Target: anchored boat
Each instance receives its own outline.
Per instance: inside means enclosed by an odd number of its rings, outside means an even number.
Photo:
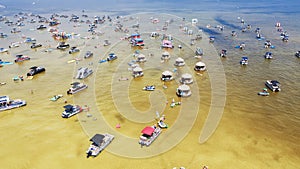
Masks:
[[[0,96],[0,111],[10,110],[11,109],[21,107],[26,105],[26,101],[18,99],[13,100],[9,100],[11,99],[7,96]]]

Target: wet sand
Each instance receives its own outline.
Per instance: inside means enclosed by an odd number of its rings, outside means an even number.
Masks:
[[[155,122],[140,123],[124,118],[119,112],[129,113],[127,108],[118,110],[113,95],[119,92],[113,90],[129,85],[129,98],[139,114],[147,111],[151,106],[147,99],[151,98],[158,99],[166,99],[170,102],[175,97],[176,101],[180,100],[175,95],[176,82],[167,83],[168,89],[164,90],[160,81],[160,74],[163,69],[171,69],[176,56],[182,54],[176,47],[171,54],[176,55],[167,63],[159,63],[161,51],[156,45],[159,40],[153,40],[146,36],[147,30],[141,31],[142,37],[150,48],[141,50],[142,53],[154,52],[154,58],[149,58],[149,63],[144,63],[145,75],[142,80],[132,79],[129,71],[125,71],[134,50],[128,51],[130,45],[126,42],[118,40],[124,33],[108,33],[107,29],[112,29],[113,25],[108,24],[99,29],[104,31],[104,36],[86,40],[78,38],[69,40],[70,44],[78,46],[82,51],[78,54],[70,55],[65,52],[55,50],[49,54],[42,52],[45,48],[34,50],[29,49],[29,45],[23,44],[18,48],[10,50],[10,54],[1,54],[2,60],[12,60],[13,56],[19,53],[30,55],[32,59],[21,64],[8,65],[0,69],[1,73],[0,81],[6,81],[7,85],[1,86],[1,95],[9,95],[13,98],[26,99],[28,106],[0,113],[1,135],[0,143],[2,152],[0,156],[3,168],[44,168],[146,168],[170,168],[183,166],[187,168],[202,168],[204,164],[212,168],[297,168],[299,161],[297,139],[297,121],[293,122],[294,128],[290,130],[286,129],[286,122],[277,121],[278,127],[267,128],[279,119],[273,119],[269,123],[264,114],[256,115],[245,106],[238,109],[239,104],[238,95],[233,88],[235,80],[228,79],[227,98],[223,117],[215,133],[203,145],[198,142],[206,119],[212,106],[211,82],[209,71],[214,72],[208,65],[208,71],[201,76],[193,74],[200,98],[200,103],[187,98],[181,100],[184,104],[171,109],[167,104],[164,110],[170,128],[163,132],[151,146],[140,148],[137,142],[131,142],[133,146],[131,153],[125,149],[131,146],[121,141],[124,135],[131,139],[137,139],[142,128]],[[170,132],[185,111],[185,105],[190,107],[186,110],[198,113],[194,121],[188,120],[186,122],[194,122],[191,129],[183,140],[178,140],[179,144],[165,152],[164,151],[173,133]],[[97,157],[86,159],[85,152],[89,145],[89,139],[94,133],[111,131],[117,136],[110,146]],[[95,71],[92,76],[82,81],[90,86],[87,90],[72,96],[66,96],[66,92],[79,66],[91,66]],[[82,113],[69,119],[61,119],[65,99],[70,103],[90,106],[90,111]],[[46,72],[36,76],[34,79],[17,82],[13,82],[12,78],[16,75],[25,74],[32,65],[42,65],[46,67]],[[50,34],[46,31],[30,31],[32,25],[25,28],[26,35],[34,37],[43,44],[48,44],[54,48],[58,44],[50,38]],[[216,49],[206,50],[212,48],[204,35],[204,39],[197,43],[207,52],[202,60],[207,63],[218,57]],[[67,22],[58,26],[75,33],[80,33],[82,37],[87,36],[87,26],[83,24],[79,25]],[[185,71],[193,72],[193,66],[195,62],[193,47],[184,46],[186,61]],[[113,51],[121,57],[112,63],[98,63],[99,59],[105,57],[109,51]],[[67,61],[77,57],[83,57],[86,50],[92,50],[95,57],[75,63],[68,64]],[[140,91],[143,86],[153,82],[162,88],[153,94]],[[11,39],[0,41],[3,46],[8,42],[20,41],[20,34],[15,34]],[[48,101],[55,94],[61,94],[65,96],[56,102]],[[112,39],[112,46],[103,47],[102,43],[105,38]],[[152,158],[142,158],[135,151],[146,153]],[[116,81],[120,76],[129,77],[129,81]],[[125,155],[115,153],[116,149],[124,150]],[[177,19],[172,28],[179,31]],[[156,151],[163,151],[162,154],[151,156]],[[179,124],[177,129],[181,130],[180,125],[188,126],[184,122]],[[117,123],[122,124],[120,129],[114,128]],[[180,35],[177,39],[183,40],[185,35]],[[151,21],[138,20],[142,24]],[[128,21],[128,26],[136,21]],[[92,114],[92,117],[87,117],[87,113]],[[175,39],[176,46],[180,41]],[[266,102],[266,98],[258,98]],[[165,98],[161,97],[160,93],[164,94]],[[161,14],[161,17],[170,17]],[[162,22],[166,18],[160,18]],[[92,61],[94,65],[89,65]],[[159,103],[154,101],[154,105]],[[282,130],[277,129],[282,126]]]

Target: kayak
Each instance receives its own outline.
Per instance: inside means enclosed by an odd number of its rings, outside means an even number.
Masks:
[[[66,63],[72,63],[76,61],[75,59],[71,60]]]
[[[258,95],[263,96],[269,96],[269,93],[267,92],[258,92]]]
[[[12,62],[8,62],[0,61],[0,65],[10,65],[14,63]]]
[[[107,62],[107,60],[103,59],[105,60],[100,60],[99,63]]]

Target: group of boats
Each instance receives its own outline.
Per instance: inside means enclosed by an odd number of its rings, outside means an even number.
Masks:
[[[140,34],[138,33],[134,33],[136,34],[132,34],[129,39],[130,39],[130,42],[133,47],[138,46],[136,47],[141,47],[145,45],[143,39],[142,39]]]
[[[168,126],[165,122],[165,119],[163,115],[154,125],[145,127],[141,132],[138,143],[142,146],[150,146]],[[91,143],[86,152],[87,157],[94,157],[100,154],[114,139],[114,135],[106,133],[102,134],[96,134],[90,139]],[[192,93],[189,84],[193,84],[193,76],[188,73],[183,73],[179,81],[181,83],[176,90],[176,95],[179,97],[189,97]],[[26,101],[18,99],[16,100],[10,100],[8,96],[0,96],[0,111],[8,110],[26,105]],[[83,106],[67,104],[63,107],[64,109],[61,115],[62,118],[69,118],[84,111]],[[161,60],[168,60],[171,58],[170,53],[166,51],[174,48],[172,41],[172,37],[166,36],[161,43],[161,47],[164,51],[161,56]],[[281,91],[280,84],[277,80],[267,80],[265,84],[267,88],[264,88],[262,92],[258,92],[258,95],[267,96],[269,95],[268,89],[274,92],[278,92]],[[80,82],[73,82],[67,92],[68,95],[73,95],[89,87],[85,84]],[[87,67],[80,67],[77,71],[75,78],[79,80],[85,79],[93,73],[93,70]],[[144,46],[144,41],[141,39],[140,34],[132,34],[130,37],[130,42],[133,47],[139,47]],[[76,47],[70,47],[70,45],[64,42],[60,42],[56,48],[60,50],[70,49],[68,53],[71,54],[81,51]],[[143,69],[137,64],[132,64],[132,76],[135,78],[143,76]],[[174,80],[173,72],[168,70],[161,73],[161,81],[166,82]],[[45,68],[38,66],[32,66],[26,76],[32,76],[45,71]],[[194,70],[198,72],[206,71],[206,64],[200,61],[194,65]],[[116,53],[110,52],[106,59],[100,60],[100,63],[104,62],[108,62],[118,59]],[[147,61],[146,56],[140,53],[136,53],[136,63],[142,63]],[[179,57],[175,60],[174,66],[179,67],[185,66],[185,62],[183,58]],[[26,60],[30,60],[30,57],[22,55],[17,55],[15,61],[16,62],[20,62]],[[157,87],[154,85],[146,85],[141,89],[145,91],[154,91]],[[197,47],[195,53],[197,58],[201,58],[203,55],[203,50],[199,47]],[[35,43],[34,39],[27,39],[28,42],[32,43],[31,48],[41,47],[43,45]],[[248,65],[248,57],[244,56],[240,61],[240,65]],[[93,56],[93,52],[87,51],[83,58],[87,59]],[[56,101],[64,96],[59,94],[54,96],[49,100]],[[273,54],[269,51],[263,56],[267,59],[271,59]],[[221,57],[227,57],[227,50],[223,49],[220,54]],[[41,30],[47,28],[43,25],[40,25],[37,29]],[[243,43],[239,45],[240,50],[245,48],[245,44]],[[152,33],[150,37],[156,37],[160,35],[157,33]],[[111,42],[105,41],[104,46],[109,46]],[[210,42],[214,42],[215,37],[210,37]],[[179,105],[180,103],[173,102],[171,106]],[[11,47],[16,47],[20,44],[11,44]],[[300,51],[298,51],[294,56],[299,57]],[[187,34],[192,35],[192,31],[187,30]],[[270,44],[265,44],[268,48],[272,46]],[[192,20],[195,24],[199,21],[196,20]],[[124,79],[128,81],[128,78]]]
[[[269,96],[270,94],[268,91],[268,89],[272,91],[273,92],[277,92],[281,91],[280,85],[281,86],[279,81],[275,80],[268,80],[265,82],[265,86],[268,88],[263,88],[263,91],[259,92],[258,91],[258,95],[265,96]]]
[[[165,116],[163,115],[164,116],[160,117],[159,121],[155,124],[151,126],[146,126],[141,132],[141,134],[139,140],[139,144],[142,146],[150,146],[157,138],[162,132],[164,128],[165,129],[169,127],[168,126],[164,121],[165,121]]]
[[[44,72],[47,70],[43,67],[39,66],[34,66],[30,68],[30,70],[27,74],[27,76],[33,76],[40,73]]]

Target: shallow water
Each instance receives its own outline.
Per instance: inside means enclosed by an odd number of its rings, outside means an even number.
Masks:
[[[154,157],[141,160],[142,163],[155,163],[162,168],[171,168],[182,165],[188,168],[200,168],[204,163],[213,168],[231,168],[231,164],[238,168],[296,168],[299,164],[299,112],[300,108],[298,103],[300,90],[296,85],[300,82],[299,73],[299,59],[294,56],[295,51],[299,50],[299,26],[289,18],[290,14],[282,13],[269,14],[256,8],[257,13],[249,13],[240,6],[238,13],[224,12],[184,12],[176,11],[175,15],[186,17],[188,21],[192,18],[198,18],[200,27],[204,27],[208,24],[213,25],[225,25],[225,31],[220,31],[211,27],[211,32],[217,32],[214,46],[218,52],[223,48],[228,49],[228,58],[221,59],[226,77],[226,103],[223,117],[219,126],[215,132],[205,144],[199,144],[199,137],[209,111],[211,107],[211,87],[209,74],[210,69],[201,76],[193,74],[200,94],[200,102],[187,98],[189,105],[198,115],[189,133],[179,144],[165,153]],[[11,49],[9,54],[1,54],[1,60],[13,60],[14,55],[22,53],[33,58],[21,64],[8,65],[1,68],[0,82],[4,81],[8,84],[0,87],[1,95],[9,95],[13,98],[23,98],[29,103],[26,107],[5,112],[1,112],[1,121],[5,124],[0,131],[6,135],[1,141],[10,140],[11,144],[2,143],[3,146],[16,144],[18,140],[9,137],[14,137],[27,140],[27,144],[16,150],[20,154],[29,151],[32,144],[44,149],[44,144],[38,143],[38,135],[46,137],[45,133],[51,136],[55,136],[57,131],[58,137],[47,140],[50,145],[58,141],[63,142],[65,134],[71,138],[61,125],[71,130],[67,125],[81,126],[89,137],[96,132],[104,132],[111,130],[131,138],[137,138],[141,129],[146,125],[151,125],[154,121],[147,123],[138,123],[123,117],[112,97],[114,91],[110,81],[122,76],[131,78],[126,63],[131,60],[131,54],[135,51],[126,43],[112,37],[123,37],[124,33],[111,34],[109,29],[114,27],[108,23],[99,27],[105,34],[94,39],[72,39],[68,41],[71,45],[78,46],[82,51],[78,54],[70,55],[65,52],[55,50],[49,54],[42,51],[48,48],[31,50],[27,44],[22,44],[20,48]],[[166,68],[172,70],[175,56],[169,62],[161,64],[159,58],[162,51],[156,46],[160,39],[154,40],[142,34],[148,48],[141,50],[144,55],[154,52],[154,58],[148,58],[158,64],[151,65],[149,70],[145,62],[145,77],[124,82],[124,86],[129,82],[129,98],[136,109],[142,112],[147,111],[151,105],[148,101],[149,97],[157,99],[154,105],[165,99],[170,102],[175,96],[176,82],[167,83],[169,88],[150,95],[139,90],[145,85],[153,83],[162,88],[162,84],[159,79],[162,71]],[[54,104],[47,101],[52,95],[60,93],[65,94],[79,66],[90,66],[95,70],[94,75],[83,81],[91,86],[82,93],[72,96],[66,96]],[[21,34],[10,34],[10,28],[1,23],[2,31],[10,35],[8,39],[0,39],[1,47],[7,47],[10,42],[22,41],[22,34],[34,37],[45,46],[49,45],[54,49],[58,42],[54,41],[47,31],[32,31],[38,24],[26,24]],[[79,114],[79,121],[72,119],[67,122],[59,120],[62,109],[64,99],[79,104],[92,106],[90,112],[94,117],[89,118],[84,114]],[[109,168],[120,168],[122,164],[129,168],[135,168],[139,162],[122,157],[112,151],[116,149],[123,149],[118,136],[107,150],[116,155],[102,154],[94,160],[103,164],[107,161],[120,160],[120,164],[111,164]],[[261,27],[263,35],[270,40],[277,48],[269,50],[274,53],[274,60],[267,61],[262,57],[267,50],[263,48],[263,41],[256,41],[254,31],[255,27]],[[47,71],[31,80],[26,80],[22,82],[13,82],[12,78],[16,75],[25,74],[32,65],[41,65],[46,67]],[[282,85],[282,91],[278,93],[272,93],[267,97],[257,96],[257,92],[264,88],[264,82],[269,79],[278,79]],[[2,159],[7,168],[21,168],[17,166],[42,168],[40,164],[34,163],[30,157],[18,157],[24,161],[14,162],[15,166],[9,164],[8,157],[13,155],[12,151],[4,149],[8,156]],[[68,19],[64,19],[58,27],[68,32],[80,33],[82,37],[88,36],[86,24],[80,24],[68,23]],[[87,145],[88,138],[80,136],[73,136],[77,138],[86,138],[82,141],[74,143],[76,157],[63,157],[69,160],[75,158],[85,164],[89,163],[82,158]],[[182,107],[170,108],[166,106],[164,110],[167,116],[167,121],[171,127],[179,117]],[[274,24],[279,20],[290,35],[290,40],[287,44],[280,41],[279,34],[275,29]],[[167,130],[147,151],[149,157],[157,147],[163,150],[164,137],[172,134]],[[77,57],[82,57],[86,50],[93,50],[95,57],[72,64],[67,64],[68,60]],[[99,59],[106,57],[107,53],[112,51],[116,52],[120,58],[112,63],[98,63]],[[246,20],[253,28],[244,34],[237,29],[242,26],[237,18],[239,16]],[[170,54],[185,57],[193,56],[193,50],[184,45],[185,52],[181,53],[176,47]],[[221,58],[216,55],[209,55],[210,51],[204,50],[203,62]],[[249,64],[246,68],[239,65],[240,58],[245,55],[249,57]],[[247,48],[243,51],[233,48],[241,42],[246,42]],[[192,73],[195,60],[186,59],[187,64],[185,68],[189,68]],[[113,46],[102,47],[104,38],[111,38]],[[46,154],[52,158],[57,154],[65,151],[61,149],[56,152],[50,151]],[[172,25],[173,31],[179,30],[180,18]],[[231,30],[235,30],[239,33],[237,37],[230,37]],[[106,127],[100,123],[102,116],[110,127]],[[115,130],[114,125],[120,122],[123,127],[119,130]],[[107,13],[91,12],[90,16],[97,14],[101,16]],[[141,33],[148,32],[149,27],[141,28]],[[9,128],[17,132],[13,134],[5,132]],[[139,21],[141,25],[150,22],[144,19]],[[171,16],[160,15],[162,21]],[[53,166],[65,166],[58,162],[54,162]],[[135,19],[124,23],[130,25],[135,22]],[[113,16],[120,15],[120,13],[108,13]],[[154,167],[146,164],[144,168]],[[202,40],[199,44],[209,43]],[[120,110],[126,112],[130,108]],[[136,142],[136,148],[140,147]],[[296,13],[295,18],[300,14]],[[180,42],[175,40],[175,44]],[[35,149],[33,154],[37,154]]]

